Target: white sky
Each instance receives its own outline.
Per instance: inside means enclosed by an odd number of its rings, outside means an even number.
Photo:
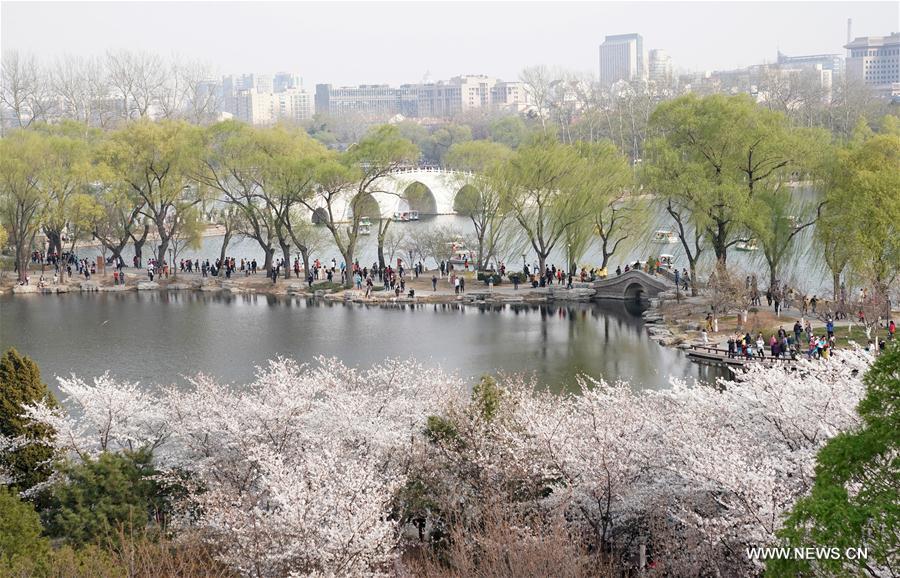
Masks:
[[[107,49],[132,48],[208,61],[220,73],[292,71],[302,76],[306,87],[325,81],[338,85],[370,83],[402,83],[444,79],[459,74],[486,74],[514,80],[523,67],[536,64],[556,65],[597,75],[599,45],[607,34],[638,32],[644,36],[645,48],[667,48],[677,69],[728,69],[775,60],[777,49],[792,55],[833,52],[843,54],[847,18],[853,18],[853,36],[886,35],[900,29],[900,2],[492,2],[324,2],[9,2],[0,2],[0,45],[51,60],[63,54],[102,55]]]

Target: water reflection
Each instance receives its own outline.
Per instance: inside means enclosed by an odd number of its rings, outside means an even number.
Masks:
[[[471,381],[486,373],[519,373],[535,377],[538,382],[558,390],[576,387],[576,374],[627,380],[635,387],[668,387],[668,374],[711,381],[721,374],[714,368],[689,363],[680,351],[660,347],[648,339],[637,304],[610,301],[599,304],[530,305],[518,304],[467,306],[456,304],[399,304],[385,308],[311,300],[299,296],[281,297],[253,294],[185,292],[142,292],[0,297],[0,347],[14,346],[36,359],[49,382],[54,375],[96,376],[108,369],[118,376],[147,383],[175,383],[200,371],[239,383],[251,379],[255,366],[274,356],[283,355],[306,360],[318,355],[337,357],[352,365],[366,366],[388,357],[413,358],[457,372]]]

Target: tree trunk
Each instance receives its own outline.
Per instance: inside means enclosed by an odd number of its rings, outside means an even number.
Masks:
[[[227,247],[230,241],[232,234],[231,230],[226,229],[223,239],[222,247],[220,253],[220,263],[224,263],[226,255]]]
[[[62,253],[61,234],[60,231],[52,230],[45,230],[45,234],[48,240],[48,245],[47,254],[55,253],[60,256]]]
[[[384,250],[384,239],[391,220],[386,220],[382,229],[382,221],[379,221],[379,231],[377,239],[377,251],[379,268],[383,269],[385,267]]]
[[[157,249],[157,264],[161,266],[165,261],[166,252],[170,243],[171,235],[164,238],[161,235],[160,239],[160,243]]]
[[[274,250],[271,245],[264,247],[265,258],[263,267],[267,274],[271,274],[272,262],[273,262]]]
[[[149,231],[149,225],[144,225],[144,230],[140,238],[132,237],[134,244],[134,251],[138,261],[137,263],[137,267],[141,268],[142,264],[142,248],[146,241]]]
[[[289,279],[291,274],[290,259],[291,255],[290,251],[291,247],[290,243],[286,243],[282,240],[279,240],[279,244],[282,251],[284,267],[284,272],[283,276],[287,279]]]
[[[690,276],[690,282],[691,296],[695,298],[698,294],[697,284],[696,259],[688,255]]]
[[[16,264],[18,275],[18,280],[23,283],[26,280],[28,264],[30,259],[30,251],[25,248],[23,243],[18,242],[15,244],[16,248]]]
[[[300,246],[301,260],[302,258],[304,272],[308,275],[309,267],[309,249],[304,246]]]
[[[351,289],[353,285],[352,277],[350,273],[352,267],[353,259],[353,253],[352,249],[347,251],[343,251],[342,255],[347,268],[347,273],[345,276],[344,285],[345,289]],[[306,257],[304,254],[304,260]]]

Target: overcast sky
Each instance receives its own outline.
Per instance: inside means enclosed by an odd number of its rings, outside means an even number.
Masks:
[[[101,55],[108,49],[141,49],[207,61],[220,73],[291,71],[301,75],[307,88],[324,81],[336,84],[386,83],[393,84],[444,79],[460,74],[481,73],[513,80],[524,66],[546,64],[597,74],[598,48],[605,35],[635,32],[643,34],[645,48],[667,48],[677,69],[730,69],[775,59],[778,48],[786,54],[843,53],[848,17],[853,19],[853,36],[889,34],[900,29],[900,2],[886,2],[496,2],[309,3],[295,2],[9,2],[0,2],[0,42],[3,50],[16,49],[50,60],[62,54]]]

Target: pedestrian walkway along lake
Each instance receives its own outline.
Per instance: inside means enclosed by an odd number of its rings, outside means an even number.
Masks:
[[[488,308],[441,304],[371,307],[262,295],[223,296],[189,292],[131,292],[119,294],[66,294],[54,296],[0,296],[0,348],[14,347],[38,361],[45,381],[55,388],[57,375],[97,376],[108,370],[115,376],[148,384],[182,383],[183,377],[202,372],[236,383],[249,382],[256,366],[279,354],[303,361],[321,355],[338,358],[349,365],[364,367],[388,357],[411,358],[454,371],[474,382],[481,374],[502,372],[534,375],[539,383],[557,390],[573,389],[578,374],[630,381],[634,388],[667,388],[670,375],[713,381],[722,370],[691,363],[681,351],[664,348],[648,339],[637,305],[620,302]]]

